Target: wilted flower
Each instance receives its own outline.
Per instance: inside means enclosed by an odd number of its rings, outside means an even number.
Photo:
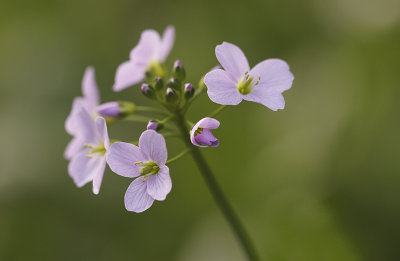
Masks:
[[[225,70],[218,69],[208,72],[204,78],[204,82],[209,90],[207,92],[210,99],[216,103],[226,105],[237,105],[243,100],[251,101],[259,103],[275,111],[284,108],[285,103],[282,92],[291,88],[292,82],[294,78],[293,74],[290,72],[288,64],[284,61],[279,59],[268,59],[259,63],[250,70],[248,62],[244,54],[240,48],[230,43],[225,42],[217,46],[215,51],[217,59]]]
[[[175,30],[173,26],[168,26],[165,30],[162,37],[154,30],[146,30],[142,32],[139,42],[132,50],[130,53],[130,60],[123,63],[119,66],[116,72],[115,81],[113,88],[114,91],[120,91],[143,80],[146,72],[150,72],[157,76],[163,76],[164,70],[161,65],[167,57],[173,45],[175,37]]]
[[[167,149],[164,137],[153,130],[146,130],[141,135],[139,141],[139,146],[122,142],[117,142],[112,145],[107,156],[107,161],[112,171],[123,177],[128,177],[132,178],[140,176],[133,181],[128,188],[125,195],[125,206],[127,210],[139,213],[144,211],[152,205],[154,200],[164,201],[172,186],[172,184],[169,173],[169,168],[165,165],[167,160]]]
[[[192,129],[190,133],[191,142],[195,145],[201,147],[206,147],[210,146],[213,147],[217,147],[219,144],[219,139],[215,138],[210,129],[214,129],[218,128],[220,124],[218,120],[211,118],[207,117],[202,119],[197,123],[195,125]]]
[[[69,164],[68,169],[69,174],[73,179],[76,185],[80,187],[93,180],[93,193],[98,194],[99,192],[106,165],[106,161],[105,157],[106,153],[109,148],[109,140],[106,123],[102,117],[98,117],[94,120],[89,114],[86,109],[82,107],[77,114],[76,122],[79,126],[80,131],[80,135],[84,148],[75,154],[72,158]]]

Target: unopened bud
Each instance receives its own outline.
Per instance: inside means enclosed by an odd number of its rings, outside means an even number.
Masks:
[[[143,94],[147,97],[152,98],[154,95],[154,91],[153,87],[145,83],[143,83],[141,87],[141,90]]]
[[[154,89],[157,91],[162,90],[164,87],[164,83],[161,77],[156,77],[154,80]]]
[[[173,70],[173,74],[175,78],[180,79],[178,80],[183,81],[185,79],[186,75],[185,70],[180,61],[181,60],[176,60],[174,64]]]
[[[164,126],[164,124],[156,120],[150,120],[147,126],[147,130],[153,130],[157,131],[161,130]]]
[[[178,97],[175,91],[171,88],[167,88],[166,93],[166,100],[169,102],[175,101],[179,98]]]
[[[167,84],[167,87],[171,88],[178,92],[181,92],[181,82],[176,78],[171,78]]]
[[[194,88],[192,84],[190,83],[186,83],[184,89],[184,94],[186,99],[190,99],[194,94]]]
[[[118,117],[120,113],[120,110],[118,102],[106,102],[108,103],[101,104],[97,109],[98,114],[99,114],[102,116],[113,118]]]

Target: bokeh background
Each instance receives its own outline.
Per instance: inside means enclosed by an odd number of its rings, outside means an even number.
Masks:
[[[117,94],[111,91],[116,67],[128,58],[129,51],[136,44],[143,29],[153,28],[161,32],[169,24],[175,25],[177,33],[176,43],[166,64],[171,66],[175,58],[181,59],[187,71],[189,81],[194,83],[217,63],[214,53],[215,46],[225,40],[240,45],[252,66],[265,58],[278,57],[288,61],[295,76],[293,88],[285,93],[286,107],[284,111],[273,112],[258,104],[244,103],[223,111],[218,117],[222,124],[215,134],[221,141],[221,147],[203,150],[222,186],[253,238],[263,260],[329,261],[384,260],[398,260],[400,208],[400,117],[400,0],[346,0],[324,1],[319,0],[247,1],[178,1],[22,0],[18,1],[2,0],[0,12],[0,260],[246,260],[189,156],[171,166],[173,189],[166,201],[155,203],[151,209],[141,214],[129,213],[124,209],[123,197],[130,180],[106,171],[100,195],[91,194],[91,184],[78,190],[67,174],[67,162],[62,155],[70,137],[64,132],[64,121],[69,112],[73,97],[81,94],[81,79],[86,66],[94,65],[103,102],[113,100],[132,100],[141,105],[152,104],[134,87]],[[144,128],[144,124],[120,123],[110,128],[111,137],[128,141],[136,140]],[[216,108],[205,96],[195,102],[189,114],[195,122]],[[174,156],[183,146],[178,140],[168,139],[169,153]]]

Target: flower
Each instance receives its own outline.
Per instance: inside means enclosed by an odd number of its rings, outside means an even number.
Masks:
[[[216,103],[226,105],[237,105],[243,100],[251,101],[259,103],[275,111],[284,108],[285,102],[281,92],[290,89],[294,78],[293,74],[290,72],[288,64],[284,61],[279,59],[268,59],[261,62],[251,69],[245,56],[241,49],[233,44],[225,42],[217,46],[215,50],[216,56],[221,65],[223,66],[224,70],[220,69],[212,70],[205,75],[204,82],[209,90],[207,92],[210,99]]]
[[[132,50],[130,53],[130,60],[123,63],[119,66],[116,72],[115,81],[113,88],[114,91],[120,91],[143,80],[146,72],[149,71],[153,73],[157,76],[164,76],[164,70],[160,64],[164,62],[172,48],[175,37],[175,30],[173,26],[168,26],[165,30],[162,37],[154,30],[146,30],[142,32],[139,42]]]
[[[97,110],[98,112],[101,116],[114,118],[119,116],[120,114],[120,106],[118,102],[112,101],[114,102],[108,102],[103,104],[99,106]]]
[[[139,146],[122,142],[117,142],[112,145],[107,156],[107,162],[113,172],[121,176],[133,178],[138,177],[131,183],[126,192],[125,197],[125,206],[127,210],[139,213],[145,211],[153,204],[154,200],[163,201],[172,188],[172,184],[169,172],[169,168],[165,165],[167,160],[167,150],[164,137],[153,130],[146,130],[141,135],[139,141]]]
[[[77,97],[74,99],[71,111],[65,122],[65,128],[68,134],[75,136],[68,145],[64,153],[64,157],[67,159],[71,159],[78,151],[82,149],[84,143],[82,139],[79,134],[80,129],[79,124],[76,119],[81,107],[84,107],[89,114],[94,118],[97,116],[97,108],[100,102],[100,98],[95,78],[95,73],[93,67],[88,67],[85,71],[84,76],[82,82],[82,89],[83,97]]]
[[[207,117],[202,119],[198,122],[195,125],[192,129],[190,133],[191,142],[196,146],[202,147],[206,147],[210,146],[213,147],[217,147],[219,144],[219,140],[213,136],[213,135],[210,130],[211,129],[215,129],[219,127],[220,123],[218,120],[211,118]]]
[[[82,146],[84,143],[84,148],[82,149],[73,156],[68,166],[68,170],[69,174],[73,179],[76,185],[80,187],[91,181],[93,182],[93,193],[98,194],[99,192],[106,165],[106,161],[105,157],[110,146],[106,123],[103,117],[98,117],[94,120],[84,107],[82,107],[77,114],[76,121],[80,129],[80,135],[82,142]]]

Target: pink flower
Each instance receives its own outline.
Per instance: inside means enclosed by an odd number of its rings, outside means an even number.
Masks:
[[[215,48],[216,57],[224,69],[219,69],[213,70],[207,73],[204,79],[204,82],[208,89],[207,93],[210,99],[216,103],[226,105],[237,105],[243,100],[251,101],[259,103],[275,111],[284,108],[285,103],[282,92],[291,88],[294,77],[290,71],[288,65],[285,61],[278,59],[268,59],[261,62],[251,69],[245,56],[241,49],[233,44],[225,42]]]
[[[151,207],[155,200],[163,201],[172,188],[172,184],[169,172],[169,168],[165,165],[167,160],[167,149],[164,137],[153,130],[146,130],[141,135],[139,141],[139,146],[122,142],[117,142],[111,145],[107,158],[107,162],[113,172],[121,176],[131,178],[138,177],[129,186],[125,194],[125,206],[127,210],[139,213],[144,211]]]
[[[81,143],[82,149],[74,154],[69,164],[68,169],[69,174],[73,179],[76,185],[80,187],[91,181],[93,182],[93,193],[98,194],[99,192],[106,165],[106,161],[105,157],[110,145],[109,144],[109,140],[106,123],[102,117],[98,117],[94,120],[84,107],[81,107],[79,111],[77,112],[76,121],[79,126]]]
[[[172,48],[175,37],[175,30],[173,26],[168,26],[165,30],[162,37],[154,30],[146,30],[142,32],[139,42],[132,50],[130,53],[130,60],[123,63],[119,66],[116,72],[115,81],[113,88],[114,91],[120,91],[133,85],[143,81],[146,71],[150,71],[156,74],[156,76],[164,76],[159,74],[163,74],[161,64],[164,62]]]

